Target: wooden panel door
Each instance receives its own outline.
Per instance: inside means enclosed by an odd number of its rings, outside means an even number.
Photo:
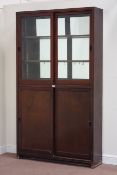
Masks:
[[[38,88],[33,87],[29,88],[21,88],[19,92],[20,112],[20,114],[18,118],[19,122],[20,143],[20,148],[24,153],[29,152],[35,154],[40,153],[40,154],[44,153],[48,154],[52,154],[52,150],[53,150],[52,146],[53,140],[53,125],[52,102],[52,92],[51,88]]]
[[[60,13],[56,14],[56,24],[57,28],[56,35],[56,46],[57,44],[56,51],[57,49],[56,58],[56,71],[55,94],[55,154],[57,159],[63,158],[66,159],[73,159],[91,160],[91,126],[92,118],[91,114],[92,98],[91,83],[92,77],[91,60],[92,62],[90,49],[91,39],[91,14],[88,12],[82,12],[78,13],[74,12],[66,12],[64,13]]]
[[[18,153],[19,155],[35,157],[43,157],[41,158],[52,156],[53,150],[53,93],[52,89],[53,71],[53,55],[52,46],[53,48],[52,39],[52,13],[31,13],[27,15],[24,13],[22,14],[17,14],[17,50],[18,78],[17,76],[18,85],[17,89],[18,95],[18,99],[17,97],[18,103]]]
[[[86,159],[90,160],[91,156],[91,129],[90,125],[91,117],[91,93],[90,89],[85,89],[65,88],[58,88],[56,91],[56,100],[55,105],[56,103],[55,110],[56,108],[55,128],[55,135],[56,147],[55,151],[57,156],[61,156],[65,157],[82,159]]]

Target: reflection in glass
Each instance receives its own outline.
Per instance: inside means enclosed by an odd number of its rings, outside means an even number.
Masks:
[[[40,60],[50,60],[50,39],[40,39]]]
[[[72,60],[89,60],[89,38],[73,38],[72,41]]]
[[[28,78],[27,75],[27,64],[23,62],[22,67],[22,77],[23,79],[27,79]]]
[[[31,63],[24,63],[22,69],[23,69],[22,72],[23,79],[26,79],[35,80],[39,79],[39,63],[33,63],[35,62]]]
[[[35,17],[23,17],[22,20],[22,26],[21,24],[22,28],[22,36],[35,36],[36,34],[36,23],[35,25],[36,21]]]
[[[65,35],[65,18],[58,18],[58,35]]]
[[[41,62],[40,65],[40,78],[50,78],[50,62]]]
[[[29,39],[24,39],[22,42],[22,59],[24,60],[28,60],[26,61],[31,60],[38,60],[39,58],[39,40],[37,39],[30,38],[32,39],[27,38]]]
[[[58,78],[67,78],[67,63],[65,62],[58,62]]]
[[[28,17],[22,18],[22,78],[25,79],[32,80],[36,80],[50,78],[51,75],[50,70],[51,50],[51,46],[50,42],[51,38],[50,33],[50,17],[44,17],[46,16],[42,17]]]
[[[47,19],[36,19],[36,35],[39,36],[50,36],[50,19],[49,18]]]
[[[67,39],[66,38],[64,39],[58,39],[58,60],[67,60]]]
[[[70,27],[71,35],[87,35],[91,32],[89,32],[90,28],[90,21],[89,23],[90,17],[89,16],[86,16],[82,17],[70,17]]]
[[[89,63],[85,62],[73,62],[72,65],[72,79],[89,79]]]

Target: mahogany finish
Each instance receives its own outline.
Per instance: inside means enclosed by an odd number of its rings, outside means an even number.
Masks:
[[[24,88],[20,88],[19,97],[20,106],[21,110],[19,112],[21,116],[21,117],[18,118],[20,123],[21,141],[21,143],[19,143],[22,151],[27,151],[29,150],[35,152],[44,152],[50,154],[52,153],[52,146],[53,134],[52,127],[53,129],[52,120],[52,90],[49,88]]]
[[[91,146],[90,148],[91,142],[91,134],[90,136],[91,130],[91,122],[91,90],[89,89],[76,89],[72,88],[68,89],[67,88],[61,89],[63,88],[58,89],[57,87],[55,98],[56,96],[55,105],[56,114],[55,123],[55,151],[56,155],[60,156],[71,157],[90,160],[91,158]]]
[[[17,20],[17,81],[17,155],[21,158],[37,159],[42,160],[49,161],[93,167],[101,164],[102,160],[102,62],[103,28],[103,13],[102,9],[90,7],[86,8],[66,9],[42,11],[17,12],[16,16]],[[82,15],[87,13],[90,17],[90,80],[61,80],[57,78],[58,63],[57,60],[57,17],[60,15],[68,15],[75,14]],[[26,80],[22,79],[22,31],[21,29],[22,25],[21,23],[22,17],[30,17],[49,16],[51,20],[51,78],[47,80]],[[51,84],[56,84],[54,89]]]

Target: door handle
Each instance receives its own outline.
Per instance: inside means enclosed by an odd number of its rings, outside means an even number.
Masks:
[[[55,88],[55,85],[52,85],[52,88]]]

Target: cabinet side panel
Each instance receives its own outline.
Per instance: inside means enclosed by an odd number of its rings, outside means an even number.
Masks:
[[[101,163],[102,161],[102,76],[103,58],[103,10],[95,8],[94,11],[94,118],[93,135],[93,166],[95,166]]]

